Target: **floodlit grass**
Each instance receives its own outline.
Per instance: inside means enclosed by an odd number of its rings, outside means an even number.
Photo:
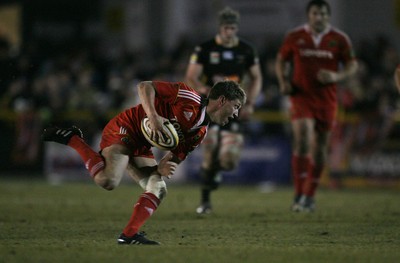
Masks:
[[[215,214],[200,217],[194,213],[199,197],[198,186],[186,185],[170,185],[168,197],[142,229],[148,233],[149,238],[160,241],[162,246],[151,247],[141,246],[120,246],[116,244],[116,238],[130,217],[132,206],[141,192],[135,185],[124,184],[113,191],[108,192],[92,184],[80,183],[51,186],[44,182],[26,180],[12,181],[2,179],[0,183],[0,262],[187,262],[247,262],[400,262],[400,193],[392,190],[350,190],[332,191],[321,189],[317,197],[317,211],[313,213],[295,213],[288,211],[293,196],[290,188],[277,188],[274,192],[266,194],[259,192],[257,187],[238,187],[224,186],[213,195]]]

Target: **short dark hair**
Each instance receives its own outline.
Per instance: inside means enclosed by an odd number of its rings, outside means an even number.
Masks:
[[[224,9],[219,12],[218,17],[219,25],[235,24],[239,24],[240,20],[240,16],[239,12],[236,11],[229,7],[225,7]]]
[[[221,96],[223,96],[232,101],[238,99],[242,104],[243,105],[246,101],[246,95],[244,91],[236,81],[228,80],[223,80],[225,81],[221,81],[214,84],[210,91],[208,98],[216,100],[217,99]]]
[[[324,0],[312,0],[307,4],[306,11],[307,15],[312,6],[318,6],[316,7],[321,8],[325,6],[327,8],[328,14],[331,14],[331,10],[330,6],[328,2]]]

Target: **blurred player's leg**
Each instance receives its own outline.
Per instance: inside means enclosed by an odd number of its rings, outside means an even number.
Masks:
[[[211,213],[212,209],[210,197],[211,197],[211,192],[217,189],[219,185],[221,179],[218,175],[218,165],[219,167],[218,158],[219,136],[219,127],[215,125],[210,127],[207,135],[202,144],[203,152],[203,159],[202,166],[200,171],[201,189],[201,202],[200,206],[195,211],[200,214],[206,214]]]
[[[83,135],[79,128],[73,126],[73,127],[66,129],[51,127],[44,130],[42,137],[44,141],[52,141],[68,145],[77,151],[78,154],[80,155],[96,184],[107,190],[112,190],[119,184],[122,178],[129,161],[129,151],[124,145],[113,145],[106,147],[102,150],[102,155],[92,149],[83,139]],[[107,160],[107,166],[105,161],[105,160]]]
[[[328,143],[330,136],[330,131],[317,131],[315,137],[315,142],[313,148],[313,161],[310,165],[307,179],[303,189],[303,197],[301,202],[303,207],[303,210],[308,211],[315,211],[315,193],[319,185],[320,179],[324,168],[326,163],[328,151]]]
[[[302,195],[303,191],[304,183],[307,177],[308,172],[310,163],[310,159],[307,155],[307,157],[298,156],[293,154],[291,163],[292,165],[292,175],[294,187],[295,194],[293,203],[291,209],[294,211],[299,211],[301,210],[300,203],[300,199]]]
[[[226,130],[222,130],[219,135],[219,139],[218,148],[214,150],[214,154],[212,158],[212,163],[211,168],[207,169],[202,168],[201,173],[203,179],[202,194],[202,202],[196,211],[201,214],[210,213],[212,209],[210,199],[211,192],[217,189],[222,181],[222,175],[219,171],[231,171],[238,166],[240,156],[243,145],[243,135],[237,132],[231,132]]]
[[[311,158],[310,160],[311,144],[314,134],[314,121],[310,118],[300,118],[292,120],[293,136],[292,164],[292,172],[294,188],[294,200],[291,207],[292,211],[298,212],[302,210],[302,207],[300,203],[300,199],[304,193],[304,186],[309,175]]]
[[[200,206],[196,209],[196,212],[200,214],[208,214],[212,212],[211,197],[211,192],[217,189],[222,179],[221,175],[222,174],[218,173],[218,170],[213,168],[211,169],[201,168],[200,173],[201,178],[202,182],[201,183],[201,202]]]

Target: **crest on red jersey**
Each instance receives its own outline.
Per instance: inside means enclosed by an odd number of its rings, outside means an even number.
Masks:
[[[184,115],[187,120],[189,121],[191,118],[193,114],[193,112],[188,112],[184,111]]]

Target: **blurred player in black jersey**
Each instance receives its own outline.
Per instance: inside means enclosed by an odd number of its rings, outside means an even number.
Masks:
[[[219,30],[216,36],[208,41],[196,46],[189,63],[186,74],[186,80],[188,84],[202,94],[207,95],[210,89],[216,82],[227,79],[241,83],[247,95],[247,103],[241,107],[238,119],[231,121],[227,126],[220,126],[216,124],[210,125],[207,136],[202,144],[203,150],[203,159],[200,172],[202,181],[201,192],[201,203],[196,212],[200,214],[210,213],[212,209],[210,197],[211,191],[216,190],[221,182],[221,178],[220,171],[229,171],[234,169],[238,164],[243,144],[243,135],[241,129],[241,122],[249,119],[254,110],[254,103],[261,89],[262,81],[262,76],[260,68],[258,55],[255,49],[248,43],[240,39],[237,34],[239,25],[240,16],[238,12],[228,7],[219,12],[218,18],[219,24]],[[242,80],[246,77],[246,81]]]

